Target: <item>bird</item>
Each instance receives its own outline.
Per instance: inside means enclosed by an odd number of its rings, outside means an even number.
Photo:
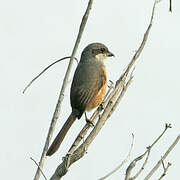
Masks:
[[[84,112],[89,111],[93,109],[101,104],[104,98],[106,92],[107,84],[107,75],[104,60],[108,57],[114,56],[114,54],[108,50],[108,49],[104,44],[96,42],[91,44],[87,45],[82,52],[80,60],[74,74],[71,86],[70,93],[70,100],[72,111],[68,118],[59,132],[51,145],[47,151],[46,156],[50,156],[56,152],[60,146],[66,135],[68,131],[76,119],[80,119]]]

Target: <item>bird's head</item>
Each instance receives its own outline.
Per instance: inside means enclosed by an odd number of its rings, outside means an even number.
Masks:
[[[90,44],[86,47],[85,48],[82,53],[81,58],[84,62],[85,61],[88,59],[94,59],[102,61],[104,61],[105,58],[109,57],[114,56],[114,54],[110,52],[106,46],[104,44],[100,43],[94,43]]]

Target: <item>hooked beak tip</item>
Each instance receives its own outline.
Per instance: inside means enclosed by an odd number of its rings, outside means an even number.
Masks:
[[[107,56],[109,57],[113,57],[115,55],[113,53],[109,52],[108,52]]]

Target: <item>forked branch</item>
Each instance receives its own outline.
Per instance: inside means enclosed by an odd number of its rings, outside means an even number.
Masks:
[[[171,124],[165,124],[165,127],[163,131],[155,141],[148,147],[147,146],[147,150],[144,153],[133,160],[128,167],[126,171],[126,173],[125,180],[133,180],[137,178],[144,169],[147,164],[151,150],[157,143],[165,133],[167,130],[167,129],[171,128]],[[146,155],[146,158],[142,166],[138,172],[132,177],[131,176],[132,169],[136,166],[137,162],[143,159]]]

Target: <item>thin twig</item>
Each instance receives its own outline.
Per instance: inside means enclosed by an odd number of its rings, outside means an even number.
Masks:
[[[45,179],[46,180],[47,180],[46,176],[45,175],[41,169],[36,161],[31,157],[30,158],[37,166]]]
[[[28,88],[29,87],[30,87],[33,82],[38,78],[47,70],[52,66],[57,63],[61,61],[72,57],[70,56],[66,57],[64,57],[54,62],[48,66],[42,71],[34,78],[30,81],[28,85],[24,88],[23,93],[25,93],[25,92]],[[74,57],[74,59],[78,62],[77,58]]]
[[[164,130],[160,135],[153,143],[150,147],[152,148],[159,140],[164,134],[167,130],[167,129],[172,128],[171,124],[166,123],[165,125],[165,129]]]
[[[161,162],[165,160],[168,155],[173,149],[179,141],[180,139],[180,135],[178,135],[174,142],[172,144],[165,153],[162,157],[153,168],[148,174],[145,178],[144,180],[146,180],[150,179],[150,178],[159,167],[161,164]]]
[[[169,11],[172,12],[172,0],[169,0]]]
[[[88,131],[91,127],[91,124],[87,122],[82,129],[76,138],[68,152],[69,155],[72,155],[80,143],[83,138],[84,140],[84,138],[88,132]],[[106,106],[109,101],[109,98],[105,98],[104,102],[103,102],[102,106],[100,105],[96,110],[91,117],[89,121],[93,124],[94,124],[97,118],[100,114],[100,113]],[[113,83],[111,83],[109,90],[113,88]],[[106,93],[108,94],[111,92],[109,91]],[[102,107],[103,105],[103,109]]]
[[[110,80],[109,79],[110,85],[108,85],[108,90],[104,98],[105,99],[106,99],[111,91],[114,87],[114,82]]]
[[[110,114],[109,112],[108,119],[110,117],[117,107],[120,102],[122,98],[126,92],[132,81],[133,77],[134,76],[130,76],[129,80],[127,82],[123,87],[120,94],[117,99],[112,108]]]
[[[128,65],[125,71],[119,79],[117,80],[116,85],[117,87],[121,81],[126,78],[128,74],[130,71],[130,70],[133,66],[135,62],[140,55],[142,51],[143,50],[148,38],[149,33],[152,26],[154,16],[156,4],[160,1],[156,0],[155,0],[152,11],[150,22],[147,29],[145,33],[142,41],[141,44],[138,49],[135,53],[132,59]],[[115,108],[119,103],[120,99],[118,99],[114,107]],[[133,69],[131,74],[133,73],[134,69]],[[133,78],[132,76],[131,80]]]
[[[124,160],[122,161],[120,165],[119,165],[109,173],[105,176],[99,179],[99,180],[103,180],[110,176],[122,167],[129,159],[131,155],[133,146],[134,144],[134,134],[132,134],[132,141],[130,149],[128,154]]]
[[[40,160],[39,165],[41,168],[42,169],[44,165],[46,155],[49,145],[51,139],[54,131],[55,126],[61,110],[61,105],[64,98],[64,93],[68,83],[68,81],[70,74],[72,68],[71,68],[73,64],[73,60],[75,56],[77,50],[83,33],[85,27],[89,14],[92,7],[93,0],[89,0],[87,8],[81,22],[78,34],[72,53],[68,67],[64,78],[62,87],[60,93],[55,110],[55,111],[52,118],[45,144],[43,150]],[[40,174],[39,169],[37,169],[34,179],[35,180],[39,180]],[[57,177],[53,178],[54,177],[53,175],[52,179],[57,179],[55,178]]]
[[[148,161],[150,154],[150,150],[152,149],[148,148],[147,153],[147,155],[145,160],[142,166],[136,174],[136,175],[130,178],[130,180],[133,180],[137,178],[144,169]]]
[[[147,29],[145,33],[142,41],[138,49],[135,53],[132,59],[128,65],[126,70],[119,79],[116,83],[116,87],[122,79],[123,77],[127,76],[127,75],[137,59],[140,55],[142,51],[143,50],[148,38],[149,33],[152,26],[154,15],[156,4],[160,1],[156,0],[155,0],[152,11],[150,22]]]
[[[126,173],[125,180],[132,180],[136,178],[141,172],[147,163],[149,156],[150,152],[150,148],[148,148],[146,152],[141,155],[133,160],[130,164],[126,170]],[[136,166],[136,163],[142,159],[143,159],[146,154],[147,154],[146,158],[141,168],[138,172],[134,177],[130,177],[132,169]]]
[[[160,139],[165,133],[167,130],[167,129],[171,128],[171,124],[167,124],[166,122],[165,127],[165,129],[163,131],[153,143],[148,147],[147,146],[147,150],[141,155],[133,160],[128,167],[126,171],[126,173],[125,180],[133,180],[137,178],[144,169],[148,161],[148,160],[150,153],[151,150]],[[130,177],[132,169],[136,166],[136,163],[142,159],[147,154],[146,158],[142,166],[138,172],[137,172],[135,176],[131,177]]]
[[[161,180],[166,174],[168,170],[168,168],[172,165],[169,161],[166,168],[163,160],[161,160],[164,172],[163,170],[163,173],[158,180]]]

